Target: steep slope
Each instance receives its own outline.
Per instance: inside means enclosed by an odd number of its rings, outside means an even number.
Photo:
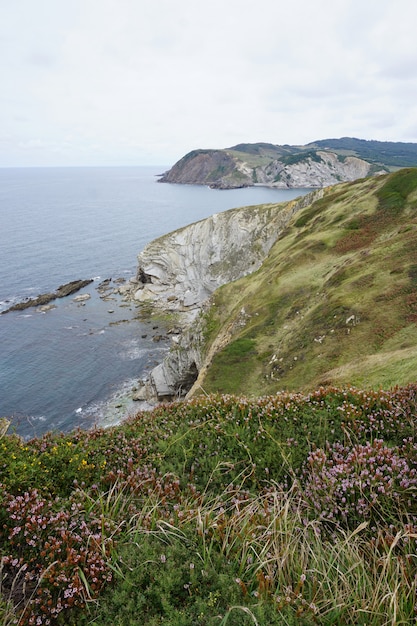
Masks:
[[[220,286],[253,272],[261,266],[272,246],[293,215],[301,208],[308,205],[323,194],[321,189],[289,202],[245,207],[221,212],[167,234],[149,243],[138,256],[138,267],[134,293],[135,300],[139,302],[154,302],[160,309],[193,313]]]
[[[245,176],[239,176],[239,170],[236,166],[236,159],[223,150],[194,150],[186,155],[181,159],[167,172],[159,179],[159,182],[190,184],[200,184],[212,186],[235,187],[248,186]]]
[[[417,144],[409,143],[368,141],[354,138],[319,140],[304,146],[276,145],[265,143],[246,144],[242,143],[227,149],[213,150],[195,150],[187,154],[160,178],[160,182],[191,184],[200,184],[218,188],[228,188],[248,186],[259,184],[283,188],[319,188],[376,174],[380,174],[399,167],[417,166]]]
[[[152,371],[150,381],[152,390],[148,393],[163,399],[185,394],[193,383],[202,364],[201,346],[203,342],[201,318],[188,329],[191,322],[195,321],[210,296],[219,286],[234,281],[259,269],[273,245],[294,214],[324,193],[321,189],[300,198],[284,203],[244,207],[223,212],[177,230],[150,242],[139,255],[137,275],[127,288],[130,300],[150,306],[154,311],[161,310],[175,315],[177,323],[186,328],[166,359]]]
[[[262,267],[254,274],[220,288],[212,298],[212,305],[204,321],[205,357],[194,390],[242,393],[258,395],[285,389],[310,389],[320,384],[334,383],[355,384],[367,387],[386,387],[416,380],[417,363],[417,169],[405,169],[390,175],[339,185],[325,190],[322,198],[299,212],[272,248]]]

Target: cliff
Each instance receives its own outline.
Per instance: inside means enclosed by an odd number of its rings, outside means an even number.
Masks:
[[[301,146],[277,145],[264,143],[250,144],[240,144],[230,148],[217,150],[195,150],[185,155],[167,172],[161,176],[160,182],[188,184],[199,184],[222,189],[251,186],[258,184],[284,188],[320,188],[377,174],[385,173],[393,168],[417,165],[417,144],[408,143],[367,141],[351,138],[322,140]]]
[[[130,287],[130,296],[135,302],[150,304],[158,309],[179,315],[184,331],[164,362],[152,372],[151,380],[158,397],[173,397],[187,391],[196,377],[201,366],[201,329],[197,319],[204,305],[217,288],[258,270],[281,233],[295,213],[322,195],[322,191],[318,190],[291,202],[233,209],[210,217],[168,234],[153,241],[139,254],[137,275]]]
[[[341,181],[352,181],[376,173],[385,173],[385,167],[376,167],[366,161],[354,156],[341,157],[333,152],[319,150],[285,156],[259,164],[247,158],[246,154],[229,151],[194,151],[183,158],[161,177],[160,182],[169,182],[187,184],[203,184],[215,188],[225,189],[252,186],[257,184],[280,188],[321,188],[336,184]]]
[[[393,174],[328,187],[289,203],[234,209],[176,231],[149,244],[139,256],[138,274],[131,286],[130,297],[183,316],[183,329],[163,363],[151,373],[151,387],[160,399],[169,399],[200,391],[260,395],[286,389],[312,389],[321,384],[351,384],[376,387],[406,384],[414,380],[417,366],[417,342],[415,328],[417,313],[415,249],[417,245],[417,169],[403,169]]]
[[[240,174],[239,161],[226,151],[220,150],[196,150],[187,154],[159,179],[159,182],[165,182],[187,184],[197,184],[208,185],[212,187],[233,188],[252,185],[252,181],[247,177],[245,173]]]
[[[372,165],[362,159],[352,156],[347,157],[342,160],[333,152],[317,151],[302,158],[298,157],[294,162],[287,163],[280,161],[274,161],[267,165],[256,168],[256,178],[258,183],[269,185],[280,188],[321,188],[337,184],[342,181],[351,181],[369,176],[372,170]],[[382,169],[377,173],[383,173]]]

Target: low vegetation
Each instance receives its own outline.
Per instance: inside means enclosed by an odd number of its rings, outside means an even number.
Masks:
[[[286,145],[277,145],[264,143],[240,144],[230,148],[227,152],[233,151],[238,155],[244,154],[246,159],[249,155],[254,159],[259,158],[280,159],[287,156],[291,156],[317,150],[330,150],[339,155],[342,162],[344,157],[349,155],[358,157],[378,165],[383,164],[391,168],[406,167],[415,167],[417,163],[417,143],[385,142],[345,137],[338,139],[329,139],[319,140],[302,146]]]
[[[308,395],[284,393],[252,400],[238,396],[212,396],[161,406],[150,413],[140,413],[113,429],[48,435],[27,442],[6,433],[0,441],[1,521],[0,615],[2,624],[152,625],[331,624],[411,624],[416,617],[417,545],[417,448],[416,429],[417,385],[376,392],[323,387]]]
[[[0,625],[154,626],[403,625],[417,621],[417,376],[417,263],[417,170],[403,170],[393,175],[325,189],[322,199],[299,212],[257,273],[219,289],[203,319],[206,354],[215,354],[197,395],[188,401],[168,404],[128,417],[123,424],[108,429],[54,433],[27,441],[8,431],[6,421],[0,421]]]
[[[207,354],[212,341],[223,347],[216,352],[200,385],[207,392],[259,395],[259,389],[271,394],[281,390],[307,391],[323,384],[349,384],[376,389],[414,381],[417,367],[417,305],[415,252],[417,248],[417,169],[405,169],[390,175],[339,185],[326,189],[322,198],[299,212],[270,252],[262,267],[255,273],[219,289],[213,297],[213,305],[206,315],[208,328],[220,330],[207,336]],[[252,347],[237,360],[232,347],[247,345]],[[221,340],[222,329],[227,329],[228,336]]]
[[[347,154],[354,155],[374,163],[384,164],[391,167],[416,167],[417,146],[415,143],[395,142],[386,142],[345,137],[338,139],[329,139],[316,141],[305,147],[320,149],[328,149],[336,151],[342,154]]]

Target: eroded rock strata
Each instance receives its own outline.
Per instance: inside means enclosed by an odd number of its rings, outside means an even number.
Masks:
[[[226,189],[262,185],[285,189],[290,188],[321,188],[333,185],[343,181],[347,182],[372,175],[385,173],[388,169],[382,164],[376,164],[354,155],[339,154],[330,150],[310,150],[298,148],[296,152],[285,153],[282,147],[277,146],[256,154],[248,153],[248,146],[241,152],[238,146],[234,149],[218,150],[194,150],[183,157],[168,171],[161,176],[159,182],[206,185],[213,188]]]
[[[151,373],[148,383],[148,395],[154,395],[160,400],[184,396],[194,383],[202,366],[202,326],[200,314],[213,292],[222,285],[238,279],[257,270],[294,214],[323,195],[323,190],[317,190],[305,196],[286,203],[248,207],[226,211],[172,232],[149,243],[139,255],[137,276],[123,290],[125,296],[136,302],[147,304],[164,311],[178,314],[182,327],[182,333],[176,335],[167,357]]]

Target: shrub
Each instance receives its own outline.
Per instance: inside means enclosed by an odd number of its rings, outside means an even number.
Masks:
[[[87,598],[96,597],[105,583],[112,579],[112,573],[107,564],[115,532],[110,522],[85,511],[80,492],[75,493],[68,508],[59,501],[47,501],[35,490],[16,496],[5,493],[2,499],[8,516],[0,535],[4,554],[3,559],[2,594],[22,611],[19,620],[19,625],[48,624],[63,611],[78,606],[84,606]]]
[[[308,457],[304,472],[305,480],[305,494],[319,518],[336,522],[352,528],[366,520],[373,527],[382,525],[397,527],[407,518],[417,529],[417,471],[400,452],[398,448],[391,448],[385,445],[383,440],[376,439],[365,445],[344,446],[339,443],[328,445],[326,450],[316,449]]]
[[[49,435],[26,442],[7,434],[0,441],[0,469],[2,477],[0,496],[0,615],[4,625],[15,622],[22,626],[51,623],[122,624],[125,607],[131,606],[131,624],[158,625],[257,623],[261,626],[277,624],[346,623],[368,624],[409,623],[415,618],[417,509],[417,445],[416,436],[417,384],[388,391],[363,391],[353,388],[320,388],[307,395],[284,393],[252,399],[234,396],[211,396],[165,405],[130,418],[121,426],[106,430],[78,431],[65,435]],[[252,348],[251,341],[234,345],[239,360]],[[85,612],[97,600],[97,611]]]

